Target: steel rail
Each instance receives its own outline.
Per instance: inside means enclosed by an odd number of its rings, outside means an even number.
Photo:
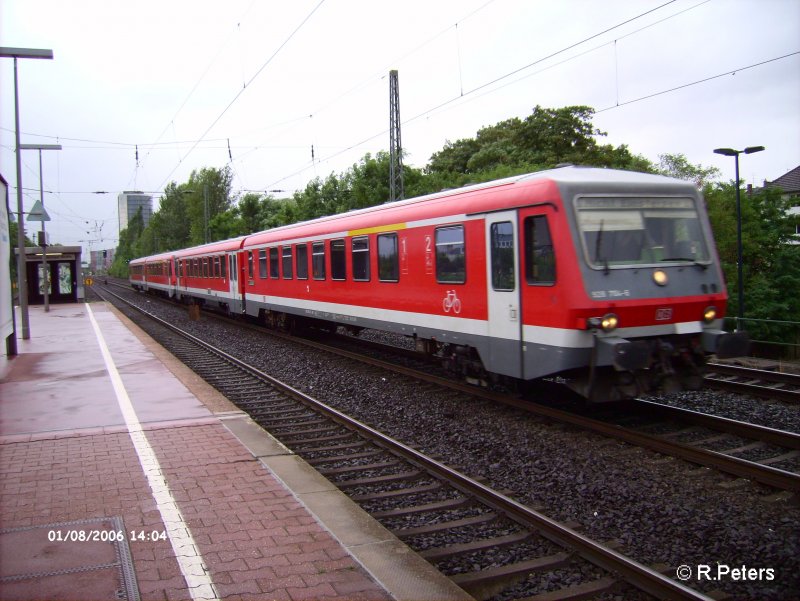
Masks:
[[[405,375],[509,406],[555,421],[570,424],[606,436],[705,466],[712,467],[735,476],[754,480],[782,490],[800,492],[800,475],[794,473],[716,452],[634,431],[621,426],[574,414],[567,411],[541,405],[503,394],[481,389],[469,384],[454,381],[410,368],[399,366],[354,352],[332,348],[320,342],[303,340],[304,344]],[[762,440],[770,438],[783,441],[774,443],[796,449],[799,437],[795,434],[768,428],[698,413],[692,419],[705,422],[706,426],[724,430],[729,426],[745,436]]]
[[[482,389],[470,384],[455,381],[354,352],[336,348],[323,343],[258,328],[268,334],[286,338],[307,346],[332,353],[394,372],[509,406],[558,422],[571,424],[579,428],[652,450],[663,454],[680,458],[695,464],[714,468],[737,477],[753,480],[781,490],[800,493],[800,474],[795,473],[686,444],[635,431],[621,426],[574,414],[567,411],[528,402],[512,396]],[[759,432],[756,439],[763,440],[768,429],[739,422],[742,435],[750,437],[745,431]],[[706,414],[697,415],[707,415],[705,419],[708,427],[726,430],[724,419]],[[796,448],[793,441],[788,448]],[[711,421],[717,421],[718,425],[714,426]],[[782,447],[784,443],[775,443]]]
[[[162,326],[182,336],[250,374],[259,378],[349,429],[357,432],[374,443],[399,456],[499,511],[518,523],[539,533],[554,542],[575,551],[582,557],[597,566],[620,575],[624,580],[656,598],[701,601],[712,601],[711,597],[684,585],[643,564],[591,539],[560,523],[510,498],[390,437],[281,381],[137,306],[111,292],[111,294]]]
[[[800,403],[800,375],[745,367],[734,365],[714,363],[709,363],[708,368],[710,373],[705,376],[705,380],[708,386],[737,393],[742,393],[774,400],[779,400],[791,403]],[[751,379],[747,382],[734,381],[715,376],[714,374],[727,375]],[[787,384],[797,387],[794,389],[786,389],[758,383],[763,382],[775,384]]]
[[[777,383],[784,383],[794,385],[800,387],[800,374],[796,374],[755,368],[750,368],[736,365],[724,364],[710,362],[706,365],[710,371],[717,373],[745,377]]]
[[[637,398],[633,405],[651,414],[655,413],[661,417],[672,418],[696,425],[716,429],[723,429],[725,432],[791,449],[800,449],[800,433],[777,429],[686,409]]]
[[[750,383],[733,381],[706,375],[704,380],[707,385],[714,388],[742,394],[747,394],[773,400],[779,400],[795,404],[800,403],[800,391],[777,388]]]

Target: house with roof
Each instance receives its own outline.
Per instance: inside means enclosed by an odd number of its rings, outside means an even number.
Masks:
[[[764,185],[765,188],[781,188],[783,197],[793,199],[793,206],[789,210],[790,215],[800,216],[800,166],[798,166],[771,182],[765,180]],[[796,225],[795,237],[796,239],[795,244],[800,244],[800,219]]]

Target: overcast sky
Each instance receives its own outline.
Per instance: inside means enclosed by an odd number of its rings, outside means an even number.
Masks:
[[[276,190],[275,196],[286,197],[315,177],[344,171],[366,154],[389,149],[389,69],[399,70],[402,141],[410,165],[421,167],[448,141],[473,136],[480,127],[513,117],[525,118],[535,106],[588,105],[596,109],[595,126],[609,134],[600,143],[627,144],[631,151],[656,161],[661,153],[684,153],[692,163],[719,166],[726,181],[734,178],[734,159],[713,154],[716,147],[766,146],[766,151],[740,158],[742,179],[760,185],[800,165],[800,0],[400,0],[214,0],[1,0],[0,5],[0,46],[53,49],[55,60],[18,60],[22,144],[61,144],[64,150],[44,152],[44,190],[53,241],[96,249],[116,247],[118,235],[117,194],[123,190],[143,190],[157,197],[169,181],[185,182],[194,168],[231,166],[234,192]],[[16,210],[13,59],[0,58],[0,172],[10,184],[11,210]],[[26,212],[39,197],[38,153],[26,149],[23,153],[22,177]]]

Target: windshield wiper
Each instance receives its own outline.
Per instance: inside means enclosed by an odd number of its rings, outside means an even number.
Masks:
[[[601,258],[601,249],[604,230],[604,220],[601,219],[600,225],[596,241],[595,250],[595,264],[600,261],[603,261],[604,267],[604,275],[608,275],[610,273],[609,266],[607,258]]]

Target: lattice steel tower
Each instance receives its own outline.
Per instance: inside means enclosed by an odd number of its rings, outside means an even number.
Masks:
[[[399,98],[398,70],[390,70],[390,201],[399,200],[404,198],[403,170],[402,158],[401,129],[400,119]]]

